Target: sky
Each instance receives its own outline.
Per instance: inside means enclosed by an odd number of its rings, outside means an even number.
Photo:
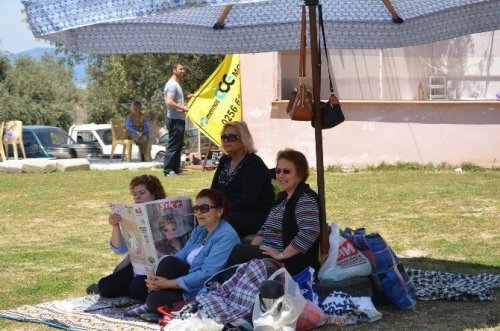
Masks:
[[[0,50],[12,53],[17,53],[38,47],[54,47],[49,43],[41,40],[37,40],[33,35],[25,19],[25,15],[22,11],[24,7],[19,0],[0,0],[0,12],[3,16],[0,20]]]

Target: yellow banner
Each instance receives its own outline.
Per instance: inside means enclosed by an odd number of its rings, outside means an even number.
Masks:
[[[220,135],[224,124],[233,121],[241,121],[242,116],[241,101],[240,59],[239,55],[235,54],[226,56],[216,69],[195,93],[189,101],[188,105],[189,109],[188,114],[189,118],[203,134],[207,136],[213,143],[220,147],[221,145]]]

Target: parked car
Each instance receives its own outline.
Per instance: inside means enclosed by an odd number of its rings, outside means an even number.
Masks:
[[[198,152],[198,134],[199,130],[194,127],[186,130],[183,149],[183,153],[194,153]],[[200,141],[201,153],[205,153],[207,150],[210,142],[208,138],[204,135],[200,133]],[[167,130],[163,130],[166,132],[159,138],[159,144],[165,146],[168,144],[169,135]],[[217,146],[213,145],[211,146],[214,148]]]
[[[40,126],[24,125],[22,130],[24,147],[27,158],[55,158],[62,159],[75,157],[76,155],[70,145],[74,142],[62,128],[51,126]],[[8,150],[8,157],[13,157],[13,149],[11,145]],[[22,157],[22,152],[18,145],[18,156]]]
[[[70,127],[68,131],[71,138],[75,142],[73,145],[79,157],[85,157],[89,155],[92,157],[100,157],[109,158],[112,146],[112,139],[111,124],[93,124],[75,124]],[[165,151],[165,146],[154,144],[151,147],[151,159],[163,159]],[[114,158],[121,158],[123,149],[122,144],[117,144],[114,153]],[[133,143],[132,150],[132,159],[140,159],[138,146]]]

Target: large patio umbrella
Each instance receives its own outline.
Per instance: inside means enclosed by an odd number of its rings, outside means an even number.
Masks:
[[[317,0],[24,0],[28,21],[35,36],[64,45],[69,50],[77,52],[101,54],[134,53],[191,53],[206,54],[251,53],[299,49],[301,5],[309,5],[309,26],[311,57],[315,112],[319,111],[320,74],[318,64],[316,14]],[[322,1],[327,43],[331,48],[373,49],[399,47],[433,42],[468,34],[500,29],[500,0],[329,0]],[[317,159],[318,189],[322,205],[322,218],[326,219],[325,209],[322,136],[320,126],[316,125],[315,135]],[[325,255],[328,248],[328,235],[323,230],[322,251]]]

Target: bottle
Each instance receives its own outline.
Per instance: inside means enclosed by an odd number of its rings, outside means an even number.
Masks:
[[[421,83],[419,83],[418,90],[418,99],[419,101],[423,101],[425,98],[424,88],[423,87]]]

